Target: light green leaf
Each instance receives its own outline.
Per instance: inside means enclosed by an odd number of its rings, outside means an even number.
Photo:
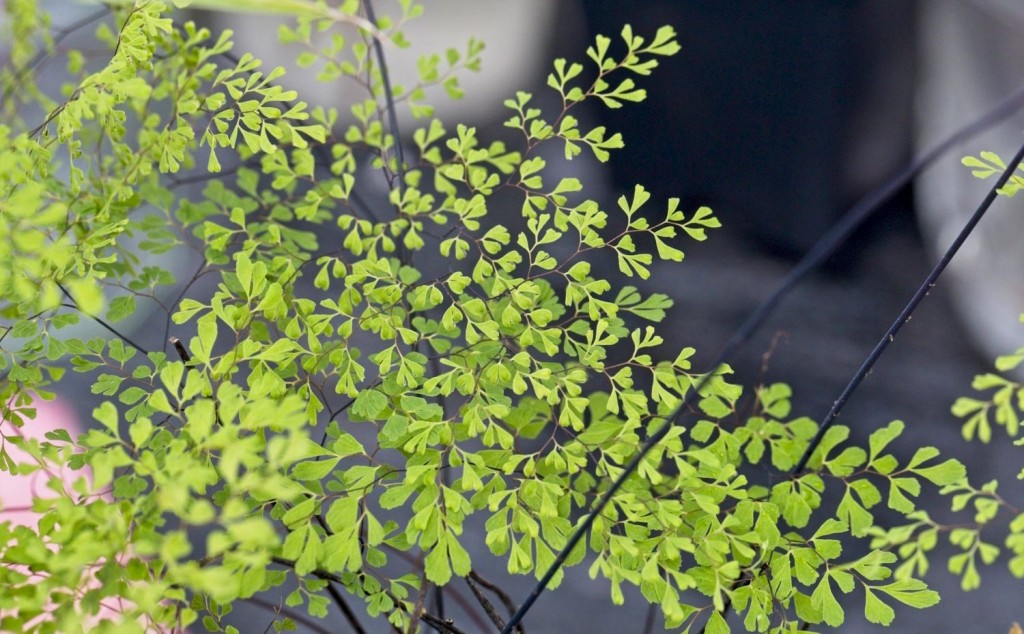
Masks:
[[[314,460],[301,462],[293,468],[291,475],[294,479],[302,481],[312,481],[321,480],[332,472],[336,467],[341,458],[331,458],[323,460]]]
[[[895,611],[876,596],[870,587],[865,587],[865,617],[870,622],[887,626],[891,624],[895,617]]]
[[[357,397],[351,408],[352,414],[367,420],[378,418],[388,404],[389,400],[387,396],[381,392],[375,389],[369,389],[361,392]]]

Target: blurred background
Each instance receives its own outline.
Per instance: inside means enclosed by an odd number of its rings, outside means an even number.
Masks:
[[[648,90],[648,101],[615,111],[587,110],[577,116],[622,132],[627,145],[606,166],[584,156],[563,168],[592,185],[607,204],[640,182],[655,194],[657,209],[669,195],[682,197],[684,210],[710,205],[725,225],[702,244],[689,246],[684,264],[656,267],[644,290],[665,292],[677,300],[665,328],[668,351],[694,344],[706,364],[791,267],[850,206],[923,152],[1024,85],[1024,4],[1016,0],[732,0],[648,0],[632,3],[597,0],[437,0],[408,28],[409,50],[387,50],[394,82],[407,84],[414,75],[416,55],[462,44],[469,34],[487,42],[482,73],[463,77],[467,100],[448,103],[438,94],[439,118],[478,125],[482,137],[504,134],[502,101],[521,88],[544,98],[544,79],[554,56],[584,61],[583,51],[597,32],[616,37],[625,22],[646,36],[665,23],[675,27],[683,49],[639,84]],[[1016,116],[957,148],[883,207],[823,268],[802,283],[732,363],[744,385],[785,381],[794,387],[794,414],[820,419],[991,185],[973,178],[959,159],[989,149],[1008,159],[1024,139],[1024,118]],[[972,376],[991,369],[991,359],[1023,345],[1024,327],[1016,319],[1024,310],[1024,212],[1018,199],[999,200],[943,278],[848,405],[841,419],[860,438],[896,418],[908,427],[899,449],[904,455],[927,443],[964,460],[975,485],[999,477],[1009,499],[1023,500],[1018,479],[1022,455],[998,433],[994,445],[965,444],[949,408],[956,397],[968,394]],[[945,572],[941,549],[926,580],[944,596],[941,605],[924,611],[897,608],[896,631],[1006,631],[1024,616],[1020,601],[1022,582],[1009,576],[1003,561],[982,571],[983,589],[963,595],[956,578]],[[583,565],[568,572],[562,589],[542,596],[526,621],[528,632],[643,632],[649,613],[638,593],[627,594],[627,606],[611,606],[606,582],[590,580]],[[195,17],[214,28],[234,28],[237,51],[252,51],[272,65],[285,63],[296,55],[275,45],[277,17],[197,13]],[[306,101],[343,108],[355,93],[342,84],[325,87],[312,81],[313,72],[294,71],[287,76]],[[530,579],[509,578],[498,561],[486,573],[520,602],[532,586]],[[236,610],[242,632],[263,630],[268,614],[252,606]],[[863,620],[858,599],[849,604],[844,632],[883,631]],[[55,18],[66,25],[94,8],[57,2]],[[93,398],[85,384],[69,397],[87,420]],[[378,15],[389,13],[397,3],[374,2]],[[475,560],[486,560],[482,534]]]

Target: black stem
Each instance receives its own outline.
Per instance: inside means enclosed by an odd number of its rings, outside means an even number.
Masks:
[[[643,634],[651,634],[654,630],[654,629],[658,607],[656,604],[652,603],[649,607],[645,618],[645,622],[643,630]]]
[[[897,175],[863,198],[834,225],[794,267],[775,289],[754,311],[725,345],[711,365],[713,370],[702,377],[660,428],[651,435],[579,525],[501,633],[510,634],[529,610],[593,523],[628,477],[636,470],[642,460],[668,433],[694,404],[700,391],[718,368],[729,359],[757,330],[798,282],[826,259],[886,200],[897,192],[940,156],[958,143],[990,127],[1019,108],[1024,97],[1023,87],[977,120],[955,132],[934,148],[913,162]]]
[[[464,579],[470,590],[494,625],[500,630],[504,628],[505,622],[497,612],[493,605],[482,591],[473,580],[472,575],[468,575]]]
[[[421,619],[437,631],[446,634],[465,634],[463,631],[455,626],[451,619],[441,619],[433,615],[424,612],[420,616]]]
[[[345,599],[331,581],[327,581],[327,588],[328,592],[345,617],[355,634],[366,634],[366,631],[359,622],[356,615]]]
[[[444,595],[444,586],[434,586],[434,598],[435,610],[439,618],[446,619],[446,609]]]
[[[58,287],[62,292],[70,301],[72,305],[66,305],[68,308],[72,308],[94,320],[101,326],[116,336],[124,342],[144,355],[148,355],[148,351],[98,317],[87,313],[81,309],[75,300],[60,282],[55,282]]]
[[[177,307],[193,284],[194,284],[202,272],[207,263],[204,257],[200,263],[199,267],[192,276],[189,282],[185,284],[172,304],[170,304],[172,310]],[[172,341],[169,335],[172,319],[172,315],[170,310],[168,310],[164,325],[163,341],[168,342]]]
[[[55,48],[67,37],[76,31],[106,16],[111,12],[109,7],[105,7],[63,28],[54,30],[55,34],[52,43]],[[16,86],[26,73],[38,66],[48,55],[47,50],[40,50],[25,64],[13,73],[11,88]],[[7,91],[0,95],[0,104],[5,103],[11,92]],[[0,65],[5,65],[10,60],[4,60]]]
[[[279,605],[256,596],[243,599],[245,601],[263,608],[276,614],[283,615],[319,634],[330,634],[330,630],[322,626],[312,619],[305,616],[299,612],[283,608]]]
[[[998,194],[998,190],[1007,183],[1024,157],[1024,145],[1022,145],[1003,173],[959,233],[910,300],[861,365],[820,424],[816,434],[804,452],[799,462],[793,470],[793,475],[799,475],[805,468],[811,456],[828,430],[834,423],[846,402],[861,383],[887,348],[894,340],[896,334],[910,319],[915,309],[931,291],[936,282],[975,227],[991,206]]]
[[[977,134],[990,128],[995,124],[1016,112],[1024,101],[1024,87],[1020,87],[994,107],[972,122],[954,132],[908,166],[890,182],[858,203],[858,207],[874,197],[876,193],[880,195],[886,191],[892,194],[915,177],[928,166],[947,151]],[[800,473],[806,466],[811,454],[820,442],[821,438],[816,438],[802,457],[800,463],[790,473],[795,475]],[[720,614],[725,615],[731,607],[732,599],[729,595]],[[785,286],[799,267],[799,264],[779,286]],[[848,215],[854,215],[855,206]],[[704,633],[707,623],[699,632]],[[879,204],[885,199],[880,199],[874,204]],[[754,320],[753,314],[747,323]],[[765,309],[764,304],[758,310]],[[848,230],[852,232],[855,225]],[[793,280],[790,287],[796,284]],[[751,581],[746,578],[745,583]]]
[[[394,140],[397,163],[396,168],[400,197],[404,199],[405,191],[405,164],[404,155],[394,100],[382,43],[378,36],[372,34],[373,38],[373,45],[380,69],[390,129]],[[376,27],[377,23],[371,0],[363,0],[368,20]]]
[[[170,337],[169,341],[173,346],[182,362],[188,367],[191,363],[191,357],[178,337]]]
[[[498,585],[491,581],[483,577],[475,570],[471,569],[469,575],[476,583],[494,593],[503,604],[510,615],[516,613],[516,607],[510,596]],[[520,624],[518,631],[522,634],[524,631]]]

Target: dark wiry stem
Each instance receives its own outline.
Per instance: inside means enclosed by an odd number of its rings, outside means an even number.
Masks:
[[[880,205],[901,189],[926,167],[958,143],[988,128],[1018,109],[1024,99],[1024,87],[977,120],[954,133],[933,149],[906,167],[903,171],[863,198],[837,223],[825,234],[747,319],[723,348],[711,365],[712,371],[702,377],[661,427],[650,436],[625,466],[620,475],[602,495],[591,511],[579,525],[501,633],[511,634],[512,630],[522,619],[566,560],[569,554],[589,531],[595,520],[623,484],[635,471],[644,458],[692,408],[701,390],[717,369],[748,341],[796,284],[831,255]]]
[[[1024,158],[1024,144],[1015,156],[968,221],[896,319],[882,337],[854,375],[819,426],[816,434],[804,452],[793,473],[798,476],[805,468],[811,456],[820,443],[825,433],[834,423],[848,399],[861,383],[887,348],[901,328],[909,321],[915,309],[930,291],[969,235],[996,199],[998,192],[1009,180],[1018,166]]]
[[[450,619],[444,620],[432,615],[428,613],[424,613],[420,615],[422,620],[431,626],[437,631],[446,634],[465,634],[462,630],[456,627]]]
[[[148,354],[147,350],[134,342],[129,338],[111,326],[99,317],[86,313],[80,308],[75,300],[60,282],[56,282],[57,286],[62,292],[72,303],[66,306],[74,309],[94,320],[101,326],[116,336],[124,342],[144,355]]]
[[[55,31],[55,36],[52,43],[55,47],[67,37],[76,31],[110,14],[110,8],[105,7],[61,29]],[[47,58],[47,53],[44,49],[36,53],[28,62],[14,73],[10,87],[14,88],[19,85],[21,79],[30,71],[34,69]],[[4,105],[12,92],[9,90],[0,95],[0,105]],[[4,64],[10,60],[4,60]]]
[[[390,128],[394,140],[397,163],[396,167],[399,193],[402,199],[405,194],[405,163],[400,132],[398,125],[397,114],[382,43],[379,37],[373,35],[373,45],[380,70]],[[371,0],[364,0],[363,4],[369,21],[376,25],[376,19]]]
[[[258,597],[250,597],[243,600],[273,612],[276,614],[281,614],[319,634],[330,634],[330,630],[322,626],[315,621],[294,610],[290,610],[279,605],[265,600]]]
[[[345,617],[352,629],[356,634],[366,634],[365,630],[359,622],[354,612],[345,599],[334,585],[328,580],[327,588],[328,592]]]

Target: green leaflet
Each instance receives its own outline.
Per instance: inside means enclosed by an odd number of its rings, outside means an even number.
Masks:
[[[597,38],[582,61],[556,60],[546,83],[562,106],[546,111],[525,91],[505,100],[511,139],[490,140],[486,131],[433,119],[430,90],[461,98],[460,73],[478,69],[484,45],[476,40],[419,58],[417,81],[387,94],[373,36],[396,48],[408,46],[400,27],[423,10],[410,0],[370,24],[355,0],[326,5],[288,0],[249,3],[248,9],[287,14],[278,36],[299,48],[298,65],[362,93],[348,112],[309,106],[288,85],[285,70],[233,49],[231,35],[176,21],[160,1],[126,3],[92,25],[101,65],[67,50],[68,87],[47,95],[27,65],[54,40],[35,1],[8,1],[12,67],[0,69],[4,122],[0,129],[0,363],[5,420],[22,429],[33,424],[34,400],[58,392],[65,356],[103,398],[91,430],[75,438],[64,429],[28,441],[0,426],[0,470],[29,475],[72,473],[68,484],[53,482],[35,530],[0,521],[0,573],[13,601],[3,609],[3,630],[34,632],[70,629],[101,603],[121,605],[118,626],[236,631],[227,623],[233,603],[257,596],[281,608],[273,627],[290,630],[303,612],[326,617],[336,593],[405,632],[431,585],[446,586],[487,566],[468,546],[481,540],[507,572],[541,577],[612,480],[701,380],[692,347],[669,351],[664,344],[674,301],[634,283],[673,267],[719,223],[708,207],[683,211],[677,198],[657,202],[641,184],[611,205],[590,198],[591,186],[548,163],[589,152],[602,162],[626,143],[616,131],[587,126],[572,110],[582,102],[616,109],[644,99],[660,60],[681,50],[674,29]],[[1006,509],[994,486],[972,487],[961,464],[925,446],[908,459],[891,447],[906,428],[898,421],[876,430],[861,448],[842,425],[829,430],[804,475],[789,475],[815,433],[815,421],[794,416],[785,384],[760,386],[747,401],[725,365],[703,383],[692,420],[672,428],[629,477],[565,561],[609,581],[613,603],[626,600],[625,584],[659,606],[667,628],[727,632],[726,605],[734,606],[750,631],[779,631],[799,619],[837,627],[848,615],[848,595],[863,592],[868,620],[891,623],[893,601],[924,608],[938,599],[919,579],[940,536],[960,549],[948,565],[971,588],[1000,552],[974,529],[941,525],[918,506],[921,492],[936,486],[981,527]],[[988,374],[974,385],[994,397],[957,402],[972,434],[989,439],[993,422],[1016,434],[1022,399],[1017,383]],[[1018,517],[1005,544],[1015,574],[1024,570],[1024,522]],[[98,319],[118,333],[145,318],[137,339],[110,333],[88,339],[79,328]],[[414,123],[392,130],[388,102],[407,109]],[[900,520],[889,529],[876,525],[874,515],[882,501]],[[367,203],[367,180],[391,185],[389,193]],[[839,546],[850,538],[865,546],[859,559]],[[985,155],[970,165],[984,172],[996,159]],[[52,625],[35,618],[54,604]],[[235,10],[222,2],[195,2],[196,6]],[[399,166],[397,138],[407,143]],[[619,273],[600,263],[614,257]]]

